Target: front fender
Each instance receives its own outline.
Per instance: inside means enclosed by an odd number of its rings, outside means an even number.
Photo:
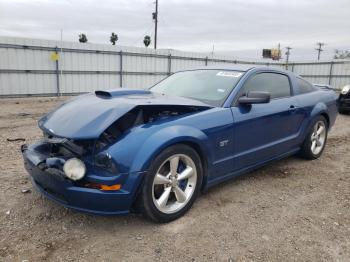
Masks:
[[[179,143],[189,142],[194,143],[199,146],[202,152],[205,152],[207,163],[211,163],[212,158],[207,142],[208,138],[206,134],[200,130],[193,127],[187,126],[175,125],[177,126],[170,126],[160,130],[152,134],[142,145],[140,149],[135,157],[130,169],[130,172],[138,171],[143,170],[143,171],[147,170],[151,163],[154,158],[163,150],[171,145]]]

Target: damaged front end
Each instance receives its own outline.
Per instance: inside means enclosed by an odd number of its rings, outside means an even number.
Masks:
[[[56,138],[47,136],[43,139],[30,145],[22,145],[21,150],[23,155],[25,168],[30,175],[33,185],[45,196],[67,207],[81,211],[104,215],[113,214],[121,214],[128,213],[133,197],[134,189],[132,185],[141,175],[141,173],[133,174],[131,179],[128,180],[129,174],[107,173],[108,171],[94,165],[94,154],[95,140],[76,141],[64,138]],[[106,164],[110,160],[99,159],[100,164]]]
[[[101,214],[121,214],[128,213],[145,170],[130,171],[127,161],[121,161],[110,148],[118,143],[137,128],[143,132],[158,125],[210,108],[210,106],[184,98],[176,98],[175,104],[169,103],[169,99],[158,94],[124,89],[120,91],[107,92],[103,91],[81,96],[65,103],[39,120],[39,126],[43,131],[44,135],[43,139],[29,146],[25,145],[21,148],[24,160],[25,167],[31,177],[33,185],[43,194],[65,206],[83,211]],[[130,149],[123,147],[125,155],[132,155],[136,153],[134,149]]]
[[[84,177],[86,170],[85,163],[89,163],[87,156],[89,156],[93,150],[93,141],[74,141],[64,138],[57,138],[47,135],[43,139],[29,146],[27,145],[22,145],[21,150],[24,156],[30,160],[37,168],[54,176],[62,178],[68,178],[74,181],[82,179]],[[75,159],[83,163],[83,170],[79,170],[79,168],[75,168],[75,173],[84,173],[78,176],[71,175],[72,171],[68,170],[65,166],[67,161]],[[87,161],[82,161],[79,159],[86,159]]]
[[[65,138],[55,137],[44,132],[44,138],[31,145],[22,145],[21,149],[23,156],[39,169],[51,175],[64,179],[71,180],[72,183],[77,186],[104,190],[120,189],[120,183],[117,187],[115,184],[109,189],[112,179],[120,176],[115,163],[109,154],[101,153],[98,149],[101,139],[76,140]],[[119,182],[124,179],[115,179]]]

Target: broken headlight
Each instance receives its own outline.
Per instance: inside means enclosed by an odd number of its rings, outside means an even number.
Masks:
[[[83,178],[86,172],[86,167],[84,163],[80,160],[76,158],[72,158],[68,160],[64,163],[63,170],[66,176],[72,180],[75,180],[73,181],[79,180]]]

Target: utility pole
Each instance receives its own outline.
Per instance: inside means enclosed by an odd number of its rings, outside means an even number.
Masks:
[[[278,62],[281,58],[281,54],[280,43],[278,43],[278,60],[277,58]]]
[[[288,46],[286,48],[287,50],[285,54],[286,54],[286,63],[288,69],[289,58],[290,54],[290,51],[292,48]]]
[[[317,43],[318,47],[319,48],[314,49],[318,51],[318,60],[320,60],[320,55],[323,50],[322,47],[323,45],[324,47],[325,43],[319,42]]]
[[[156,0],[155,5],[156,5],[155,8],[155,12],[152,13],[152,16],[155,23],[155,28],[154,43],[154,49],[157,49],[157,32],[158,16],[158,0]]]
[[[63,81],[63,29],[60,29],[60,70],[61,84]],[[60,96],[62,95],[60,91],[58,95]]]

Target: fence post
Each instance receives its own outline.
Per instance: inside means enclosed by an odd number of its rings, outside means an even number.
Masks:
[[[329,78],[328,84],[331,85],[331,83],[333,72],[333,63],[334,65],[333,60],[330,65]]]
[[[205,66],[209,65],[208,64],[208,56],[206,56],[205,59]]]
[[[55,60],[56,68],[55,72],[56,74],[56,82],[57,96],[60,96],[60,88],[59,73],[59,64],[57,56]],[[55,50],[56,57],[58,54],[58,48],[56,45]]]
[[[294,72],[294,68],[295,64],[292,64],[291,71]]]
[[[168,57],[168,75],[171,75],[171,54],[169,54]]]
[[[123,58],[122,51],[120,51],[120,87],[124,86],[123,85]]]

